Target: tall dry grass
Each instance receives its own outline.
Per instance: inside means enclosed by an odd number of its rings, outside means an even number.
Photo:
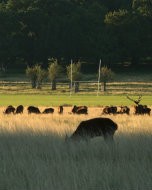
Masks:
[[[39,189],[47,190],[49,189],[56,190],[76,190],[101,189],[105,190],[122,189],[126,190],[135,189],[152,189],[152,116],[125,116],[108,116],[118,124],[119,128],[115,135],[115,146],[109,147],[104,141],[102,137],[93,139],[88,143],[82,141],[78,143],[65,143],[64,139],[66,133],[69,135],[75,130],[77,125],[83,120],[101,116],[101,108],[90,108],[88,116],[79,116],[68,114],[71,108],[65,108],[65,113],[62,115],[58,115],[56,110],[54,115],[28,115],[26,111],[23,115],[3,115],[1,111],[5,108],[0,108],[0,115],[0,188],[2,189],[21,190],[30,190]]]

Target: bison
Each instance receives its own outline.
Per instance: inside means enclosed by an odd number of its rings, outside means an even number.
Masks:
[[[54,113],[54,109],[52,108],[47,108],[41,113],[45,114]]]
[[[74,105],[74,107],[72,109],[72,113],[75,114],[88,114],[88,107],[86,106],[78,106]]]
[[[32,106],[30,106],[26,109],[28,110],[28,114],[34,113],[39,114],[41,113],[39,109],[39,108]]]
[[[59,114],[63,114],[63,106],[59,106],[58,108],[58,112]]]
[[[24,109],[23,105],[19,105],[16,109],[16,112],[14,113],[19,114],[23,113],[23,109]]]
[[[138,104],[140,105],[134,106],[134,114],[137,115],[141,115],[146,114],[150,115],[151,109],[146,106],[148,105],[142,105]]]
[[[137,100],[135,100],[131,98],[128,96],[126,97],[130,100],[133,101],[136,105],[134,107],[134,114],[137,115],[141,115],[146,114],[150,115],[151,109],[146,106],[148,105],[143,105],[139,104],[141,100],[142,96],[143,95],[140,95]]]
[[[9,114],[13,113],[14,115],[15,109],[12,105],[9,105],[5,110],[3,113],[5,114]]]
[[[107,106],[103,108],[102,114],[116,114],[117,112],[117,107],[115,106]]]
[[[103,136],[105,141],[109,140],[113,140],[113,138],[114,134],[118,127],[117,124],[110,119],[108,118],[95,118],[87,120],[81,122],[73,134],[71,135],[70,139],[77,140],[81,139],[84,140],[90,138],[96,137],[99,136]]]
[[[130,113],[130,108],[126,106],[121,106],[120,109],[121,110],[116,113],[119,114],[125,114],[129,115]]]

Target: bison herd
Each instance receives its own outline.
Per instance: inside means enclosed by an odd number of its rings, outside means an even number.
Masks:
[[[114,134],[118,127],[117,124],[110,119],[108,118],[103,118],[99,117],[101,118],[95,118],[84,121],[81,122],[78,126],[74,133],[70,137],[66,137],[66,141],[73,140],[80,140],[80,139],[84,140],[99,136],[103,136],[105,141],[107,142],[107,140],[113,141],[113,138]],[[121,107],[113,106],[105,106],[102,110],[102,115],[108,114],[114,114],[112,115],[121,114],[125,114],[129,115],[130,113],[130,108],[126,106],[119,106]],[[150,115],[151,110],[148,106],[139,104],[139,101],[133,101],[137,104],[133,107],[134,111],[134,115],[141,115],[146,114]],[[38,107],[32,106],[28,106],[27,109],[28,114],[33,114],[31,113],[38,114],[53,114],[54,112],[54,108],[46,108],[41,112]],[[11,105],[9,105],[5,110],[3,113],[6,114],[22,114],[24,109],[23,105],[20,105],[16,107],[16,108]],[[71,110],[70,114],[88,114],[88,107],[86,106],[77,106],[75,104]],[[63,106],[59,106],[58,109],[58,114],[63,114],[64,109]]]
[[[112,115],[121,114],[125,114],[129,115],[130,113],[130,108],[127,106],[118,106],[120,107],[114,106],[105,106],[102,110],[102,115],[106,115],[114,114]],[[147,105],[142,105],[138,104],[140,105],[135,105],[133,108],[133,114],[138,115],[143,115],[145,114],[150,115],[151,111],[151,107],[150,109]],[[31,113],[40,114],[53,114],[55,110],[53,109],[55,108],[47,108],[45,109],[41,112],[38,107],[33,106],[29,106],[27,109],[28,114],[33,114]],[[12,114],[10,113],[17,114],[22,114],[24,109],[23,105],[20,105],[16,107],[16,108],[11,105],[9,105],[4,111],[3,113],[6,114]],[[88,107],[86,106],[78,106],[74,105],[70,113],[71,114],[88,114]],[[63,114],[64,109],[63,106],[59,106],[58,109],[58,114]]]
[[[11,105],[7,106],[7,107],[3,113],[6,114],[11,114],[9,113],[17,114],[21,113],[19,114],[23,113],[23,111],[24,107],[21,105],[17,106],[16,110],[12,105]]]
[[[103,108],[102,114],[115,114],[113,115],[120,114],[125,114],[129,115],[130,113],[130,108],[127,106],[122,106],[118,107],[114,106],[107,106]],[[150,109],[147,105],[136,105],[134,106],[133,107],[133,114],[138,115],[143,115],[145,114],[150,115],[151,111],[151,107]]]

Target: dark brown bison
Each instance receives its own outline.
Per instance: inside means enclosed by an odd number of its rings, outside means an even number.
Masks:
[[[113,138],[114,134],[118,127],[117,124],[110,119],[108,118],[94,118],[89,120],[83,121],[81,122],[75,131],[71,136],[70,139],[77,140],[77,139],[81,139],[85,140],[86,139],[95,137],[99,136],[103,136],[105,140],[113,140]]]
[[[39,109],[39,108],[32,106],[30,106],[26,109],[28,110],[28,114],[34,113],[39,114],[41,113]]]
[[[102,114],[116,114],[117,112],[117,107],[115,106],[107,106],[103,108]]]
[[[19,105],[16,109],[16,112],[14,113],[19,114],[23,113],[23,109],[24,109],[23,105]]]
[[[54,109],[52,108],[47,108],[41,113],[45,114],[54,113]]]
[[[125,114],[129,115],[130,113],[130,108],[126,106],[121,106],[120,109],[121,110],[116,113],[121,114]]]
[[[103,108],[102,114],[109,114],[110,112],[109,106],[107,106]]]
[[[74,105],[74,107],[72,109],[72,113],[75,114],[88,114],[88,107],[86,106],[78,106]]]
[[[150,115],[151,109],[146,106],[148,105],[142,105],[138,104],[140,105],[134,106],[134,114],[139,115],[147,114]]]
[[[137,115],[141,115],[146,114],[150,115],[151,109],[146,106],[148,105],[143,105],[139,104],[141,100],[142,96],[143,95],[140,95],[137,100],[135,100],[131,98],[128,96],[126,97],[130,100],[133,101],[136,105],[134,107],[134,114]]]
[[[58,112],[59,114],[63,114],[63,106],[59,106],[58,108]]]
[[[15,109],[12,105],[9,105],[5,110],[3,113],[5,114],[9,114],[13,113],[14,115]]]

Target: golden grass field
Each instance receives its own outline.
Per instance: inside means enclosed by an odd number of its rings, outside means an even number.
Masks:
[[[98,107],[95,108],[91,107],[88,115],[75,115],[69,114],[71,107],[65,107],[63,115],[58,115],[56,107],[54,114],[42,115],[44,114],[36,115],[34,114],[28,115],[26,109],[22,115],[3,115],[4,107],[0,107],[0,112],[0,189],[19,190],[41,190],[39,189],[48,190],[86,190],[90,189],[95,190],[101,189],[106,190],[116,190],[122,189],[126,190],[143,189],[152,189],[152,115],[148,116],[133,116],[132,111],[130,116],[125,115],[109,116],[103,116],[110,118],[118,124],[118,129],[114,136],[115,142],[115,147],[108,146],[104,141],[102,137],[95,138],[88,142],[81,141],[78,143],[71,142],[66,144],[64,140],[66,134],[70,135],[76,128],[81,121],[84,120],[96,117],[101,117],[102,108]],[[41,112],[45,107],[40,107]]]

